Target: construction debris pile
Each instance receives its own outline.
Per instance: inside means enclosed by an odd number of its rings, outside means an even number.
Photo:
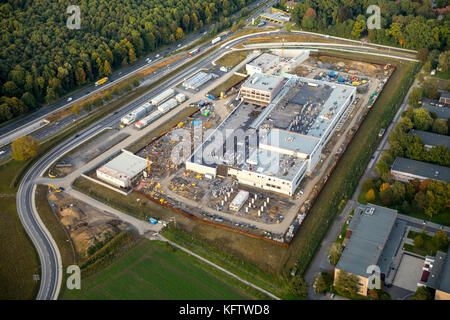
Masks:
[[[49,194],[48,199],[50,205],[59,218],[61,223],[65,227],[73,242],[76,252],[82,257],[88,257],[91,253],[90,248],[98,245],[99,242],[107,242],[120,232],[128,229],[127,225],[111,216],[104,213],[84,203],[78,201],[63,193],[53,192]]]

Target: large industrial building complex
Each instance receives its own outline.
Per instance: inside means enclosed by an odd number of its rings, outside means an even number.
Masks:
[[[319,161],[324,146],[328,141],[348,106],[353,103],[356,95],[356,89],[348,86],[290,75],[283,77],[255,73],[242,85],[240,93],[242,101],[206,140],[201,146],[197,147],[186,163],[186,169],[201,173],[211,177],[222,176],[232,176],[241,184],[292,196],[305,175],[311,173]]]

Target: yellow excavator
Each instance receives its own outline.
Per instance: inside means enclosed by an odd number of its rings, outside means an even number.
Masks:
[[[60,187],[61,188],[58,188],[53,185],[48,184],[50,185],[48,185],[48,190],[51,192],[59,192],[64,191],[64,188]]]

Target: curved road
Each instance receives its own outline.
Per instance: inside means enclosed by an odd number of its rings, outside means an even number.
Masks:
[[[41,284],[37,299],[57,299],[62,279],[62,266],[61,259],[58,248],[47,229],[40,219],[34,204],[34,193],[36,186],[36,181],[46,170],[50,165],[60,157],[107,126],[113,126],[119,123],[121,117],[130,111],[148,100],[155,95],[172,86],[178,83],[194,73],[194,71],[211,66],[211,63],[227,50],[227,46],[233,46],[247,39],[254,37],[258,37],[258,34],[252,34],[229,41],[229,43],[223,45],[217,50],[196,62],[191,66],[185,70],[178,73],[162,84],[151,90],[142,96],[130,102],[121,109],[83,130],[59,145],[42,157],[30,168],[21,181],[17,194],[16,200],[18,213],[22,223],[37,249],[41,264]],[[273,31],[269,34],[278,35],[286,34],[283,32]],[[210,43],[201,48],[203,52],[211,47]],[[181,64],[186,59],[180,59],[180,61],[172,66]],[[163,73],[168,71],[163,71],[157,76],[162,76]],[[359,49],[362,45],[356,46],[354,47]]]

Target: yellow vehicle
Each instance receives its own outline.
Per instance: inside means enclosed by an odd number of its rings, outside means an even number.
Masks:
[[[53,185],[48,184],[50,185],[48,185],[48,190],[51,192],[60,192],[65,190],[62,188],[58,188]]]
[[[95,81],[95,86],[98,86],[104,83],[108,80],[108,77],[105,77],[101,79],[96,82]]]

